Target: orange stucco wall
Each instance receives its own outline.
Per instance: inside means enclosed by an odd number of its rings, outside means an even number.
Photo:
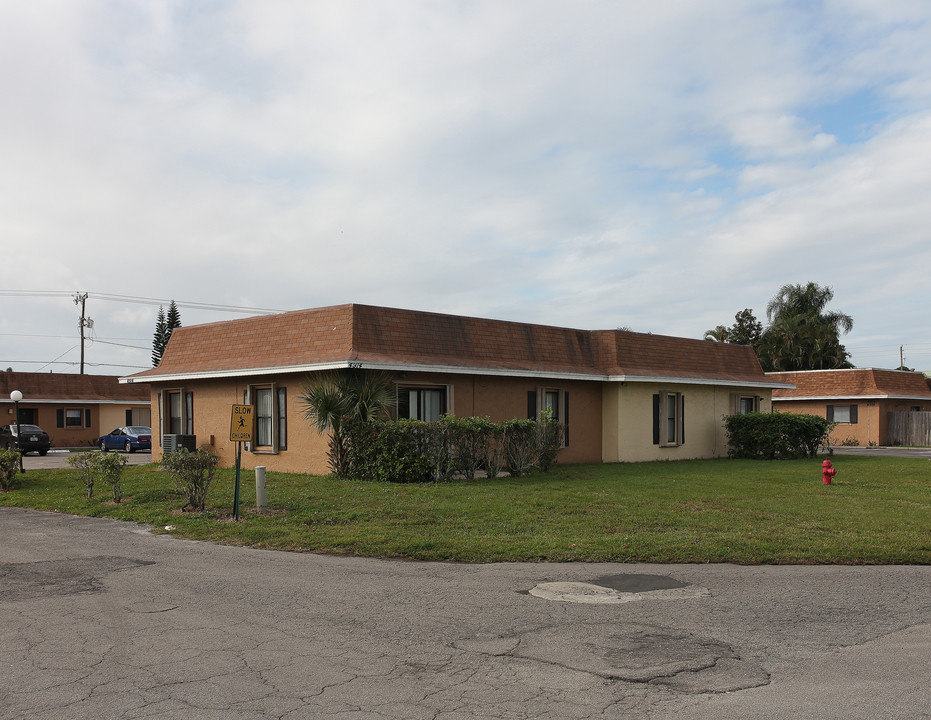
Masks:
[[[882,445],[888,444],[888,413],[909,411],[913,407],[918,407],[922,410],[931,410],[931,404],[916,400],[838,398],[818,400],[783,400],[774,402],[774,409],[778,412],[787,412],[816,415],[822,417],[827,417],[827,405],[857,405],[857,423],[837,423],[829,438],[830,445],[852,444],[852,442],[865,446],[871,443]]]
[[[21,415],[31,413],[35,424],[48,433],[53,447],[66,447],[77,448],[93,446],[100,436],[116,427],[125,425],[125,415],[127,409],[146,407],[143,403],[125,404],[105,404],[93,402],[76,402],[69,403],[20,403]],[[82,426],[88,411],[90,411],[90,426],[58,427],[58,410],[80,410],[82,414]],[[8,407],[9,411],[1,424],[14,423],[13,407]]]
[[[600,462],[602,429],[601,390],[599,383],[585,382],[420,373],[407,373],[398,377],[398,385],[448,386],[448,412],[459,417],[480,416],[496,420],[527,417],[527,391],[553,388],[569,394],[569,445],[559,453],[558,463]],[[206,445],[219,455],[224,466],[232,466],[235,462],[236,444],[229,441],[231,406],[243,402],[243,393],[251,383],[241,380],[214,379],[178,384],[152,384],[153,459],[161,458],[161,436],[164,432],[163,408],[159,408],[159,394],[179,390],[193,393],[193,429],[198,446]],[[299,397],[304,375],[262,376],[256,384],[273,383],[287,391],[287,449],[274,453],[242,452],[242,467],[249,470],[261,464],[272,471],[326,474],[328,470],[326,456],[327,438],[317,433],[303,417]]]

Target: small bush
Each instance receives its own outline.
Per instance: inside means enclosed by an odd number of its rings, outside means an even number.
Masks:
[[[101,454],[96,452],[95,468],[98,478],[102,482],[109,483],[112,489],[114,502],[120,503],[122,498],[122,473],[127,461],[125,456],[114,453]]]
[[[159,463],[173,478],[176,489],[187,501],[181,510],[203,511],[205,508],[206,494],[214,478],[219,462],[219,457],[207,448],[203,447],[193,452],[183,448],[165,455]]]
[[[751,413],[739,415],[732,415],[725,418],[725,427],[728,437],[730,456],[738,458],[775,459],[814,457],[820,446],[824,445],[834,424],[819,416],[793,413]]]
[[[516,419],[503,422],[502,440],[504,444],[504,456],[505,468],[512,477],[517,477],[525,474],[534,467],[538,458],[537,431],[537,422],[529,419],[524,420]]]
[[[68,458],[68,464],[78,471],[78,480],[86,489],[88,499],[92,498],[94,485],[97,478],[96,465],[96,461],[97,453],[91,452],[72,453]]]
[[[122,499],[122,472],[127,460],[124,456],[112,453],[107,454],[86,451],[72,454],[68,459],[68,463],[78,471],[79,482],[86,488],[88,499],[92,498],[94,485],[98,482],[109,483],[112,488],[114,502],[119,503]]]
[[[21,458],[20,453],[17,449],[0,449],[0,490],[5,492],[15,489],[22,483],[23,479],[20,469]]]

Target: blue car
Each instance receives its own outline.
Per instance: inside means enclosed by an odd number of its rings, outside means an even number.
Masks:
[[[151,428],[144,426],[123,426],[115,429],[108,434],[100,437],[97,443],[102,453],[111,450],[122,450],[129,453],[139,450],[151,450]]]

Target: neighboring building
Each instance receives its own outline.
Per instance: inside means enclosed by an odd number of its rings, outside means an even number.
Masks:
[[[567,426],[568,438],[559,462],[604,462],[711,457],[727,454],[722,417],[739,409],[770,411],[771,389],[783,385],[765,376],[751,347],[621,331],[588,331],[360,305],[343,305],[175,329],[158,367],[120,380],[125,383],[149,382],[153,409],[153,455],[159,456],[164,435],[194,435],[197,445],[209,444],[227,466],[234,462],[235,444],[228,441],[232,404],[255,405],[257,441],[244,449],[243,466],[265,465],[269,470],[327,473],[326,442],[303,416],[299,400],[302,384],[316,374],[347,368],[391,370],[397,378],[399,416],[431,420],[447,413],[461,417],[486,416],[494,420],[532,417],[546,409]]]
[[[38,425],[49,434],[53,447],[80,447],[93,445],[99,436],[123,425],[151,425],[150,395],[147,387],[121,384],[118,376],[106,376],[28,372],[0,372],[0,405],[3,418],[0,424],[12,424],[16,422],[10,393],[18,389],[24,396],[19,405],[20,422]]]
[[[889,434],[890,413],[931,413],[931,389],[924,375],[917,372],[868,368],[767,373],[772,380],[793,384],[795,389],[774,389],[772,400],[776,411],[819,415],[837,424],[830,438],[830,444],[889,445],[896,441]]]

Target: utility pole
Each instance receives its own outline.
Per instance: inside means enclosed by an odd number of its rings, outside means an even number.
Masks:
[[[899,367],[900,369],[904,368],[904,354],[903,350],[904,346],[900,344],[900,363]]]
[[[85,317],[85,304],[88,297],[87,293],[83,293],[77,292],[73,298],[76,305],[80,305],[81,309],[81,316],[79,322],[81,336],[80,353],[80,374],[84,375],[85,353],[85,327],[89,328],[93,328],[93,320]]]

